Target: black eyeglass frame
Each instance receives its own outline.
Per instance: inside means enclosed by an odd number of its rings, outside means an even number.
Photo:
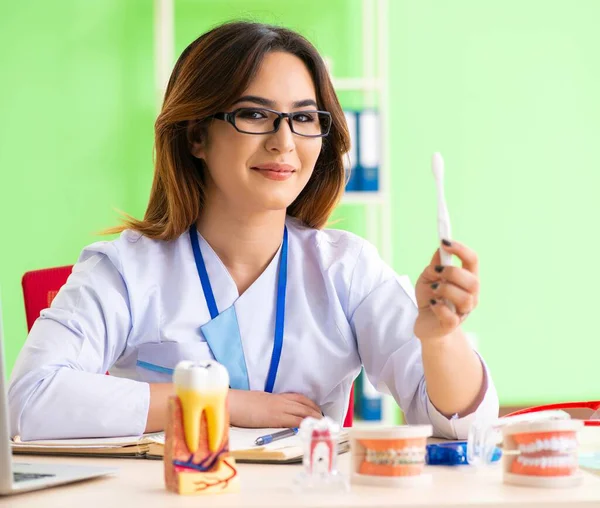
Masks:
[[[312,138],[326,137],[329,133],[331,129],[332,122],[330,113],[326,111],[314,110],[308,110],[285,113],[262,107],[242,107],[229,112],[222,112],[214,114],[208,117],[223,120],[229,123],[240,133],[255,135],[271,134],[278,131],[283,118],[289,118],[288,122],[291,131],[295,134],[303,137]],[[235,124],[236,115],[241,111],[247,110],[266,111],[277,115],[273,125],[273,130],[265,132],[250,132],[242,130]],[[316,114],[314,113],[323,114],[329,119],[326,132],[315,135],[310,135],[299,133],[294,130],[294,125],[293,118],[298,115]]]

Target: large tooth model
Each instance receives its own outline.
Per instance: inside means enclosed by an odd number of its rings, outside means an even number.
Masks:
[[[239,489],[235,460],[229,456],[229,415],[227,401],[229,386],[229,376],[225,367],[215,361],[198,362],[182,361],[175,367],[173,378],[176,395],[169,398],[167,423],[165,429],[165,448],[164,457],[165,479],[167,489],[180,494],[206,494],[236,491]]]

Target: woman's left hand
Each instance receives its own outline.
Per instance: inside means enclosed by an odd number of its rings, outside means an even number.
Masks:
[[[416,285],[416,295],[419,314],[415,322],[414,333],[421,340],[435,339],[448,335],[458,328],[465,318],[477,307],[479,292],[478,257],[474,251],[453,240],[450,245],[446,245],[442,242],[441,246],[445,251],[458,257],[462,263],[462,267],[454,266],[441,266],[439,249],[437,249],[430,263],[421,274]],[[453,303],[456,309],[454,312],[446,305],[445,300]]]

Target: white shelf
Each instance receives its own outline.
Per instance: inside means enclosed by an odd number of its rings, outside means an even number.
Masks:
[[[362,95],[365,108],[376,106],[379,112],[380,125],[379,191],[346,191],[339,204],[364,205],[361,209],[365,216],[366,230],[366,239],[378,247],[384,260],[392,265],[392,244],[393,232],[390,198],[390,150],[391,146],[389,132],[389,38],[388,25],[390,0],[362,0],[362,17],[361,44],[363,53],[362,64],[363,68],[360,76],[340,78],[336,77],[331,79],[336,92],[349,91],[358,92]],[[396,425],[399,407],[390,395],[381,394],[382,400],[382,416],[380,422],[361,422],[357,425],[379,426]]]
[[[338,91],[361,91],[380,90],[383,85],[381,80],[377,78],[362,78],[333,78],[333,84],[337,92]]]
[[[343,204],[374,204],[383,203],[385,199],[381,191],[346,191],[343,196],[341,202]]]

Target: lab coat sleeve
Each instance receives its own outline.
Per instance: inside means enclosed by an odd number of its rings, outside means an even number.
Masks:
[[[379,391],[392,394],[404,413],[408,424],[432,424],[435,436],[454,439],[466,439],[471,423],[492,420],[498,417],[498,397],[488,369],[483,361],[485,380],[479,403],[470,414],[462,416],[454,415],[448,418],[438,411],[428,397],[421,352],[421,344],[414,334],[414,325],[417,315],[417,309],[414,290],[407,277],[399,276],[381,260],[374,247],[365,241],[352,276],[348,301],[348,310],[359,353],[368,378]]]
[[[131,322],[127,287],[119,270],[120,264],[117,250],[112,242],[101,242],[84,250],[65,286],[59,292],[49,309],[44,310],[33,326],[13,369],[9,391],[11,435],[19,434],[23,440],[139,435],[144,432],[149,404],[149,384],[104,374],[124,350],[131,327]]]

